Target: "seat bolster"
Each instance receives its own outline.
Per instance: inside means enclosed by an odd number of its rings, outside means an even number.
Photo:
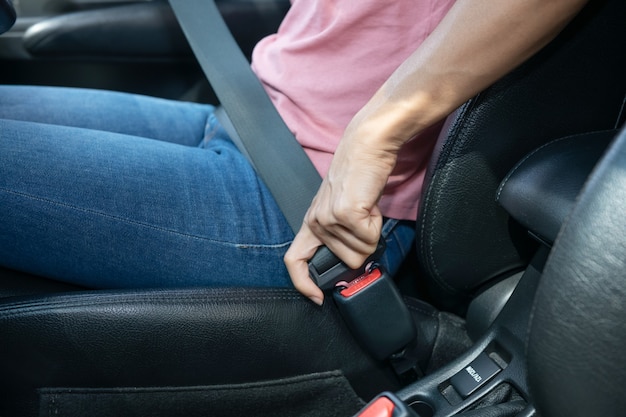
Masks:
[[[361,350],[345,327],[333,304],[327,302],[321,309],[291,289],[239,289],[204,289],[88,292],[24,298],[0,305],[0,325],[5,343],[0,344],[0,368],[4,370],[0,390],[14,399],[5,415],[36,415],[37,389],[47,387],[159,387],[230,384],[268,380],[341,369],[360,396],[369,397],[382,390],[397,388],[395,378],[382,363],[374,361]]]
[[[626,14],[626,1],[609,0],[589,3],[558,37],[532,58],[466,103],[449,117],[436,144],[425,179],[417,225],[417,254],[421,273],[438,305],[447,310],[463,312],[469,301],[483,288],[500,279],[511,276],[526,267],[536,250],[535,242],[529,239],[526,230],[510,220],[509,214],[494,201],[499,184],[523,156],[556,138],[587,132],[614,129],[623,119],[624,93],[626,89],[626,55],[614,51],[626,49],[626,33],[623,29],[623,18]]]

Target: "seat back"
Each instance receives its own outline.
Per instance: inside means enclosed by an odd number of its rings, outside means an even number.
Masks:
[[[531,393],[539,414],[545,417],[623,416],[626,409],[626,398],[623,382],[626,378],[626,357],[623,352],[626,341],[626,199],[626,129],[621,134],[596,168],[560,233],[545,267],[535,298],[528,345],[528,368]]]
[[[550,44],[534,57],[486,90],[466,103],[448,118],[439,139],[426,177],[417,226],[417,253],[422,275],[428,281],[433,296],[443,308],[463,310],[466,303],[485,283],[513,274],[523,268],[534,248],[525,231],[514,223],[495,200],[497,187],[509,170],[527,153],[550,140],[573,134],[614,128],[623,121],[622,109],[626,92],[626,29],[626,3],[622,0],[592,1],[569,26]]]

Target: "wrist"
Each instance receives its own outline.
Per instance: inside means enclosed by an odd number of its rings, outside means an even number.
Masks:
[[[360,145],[383,152],[397,154],[402,146],[436,121],[432,113],[435,107],[429,95],[425,93],[414,93],[411,97],[395,95],[384,86],[377,93],[355,116],[346,130],[346,136],[360,142]]]

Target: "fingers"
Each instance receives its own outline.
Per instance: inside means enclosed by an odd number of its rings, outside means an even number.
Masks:
[[[295,288],[312,301],[318,305],[322,305],[324,298],[323,292],[313,281],[309,276],[308,261],[314,254],[318,247],[323,243],[313,235],[307,225],[304,224],[292,243],[289,249],[284,256],[284,261]]]
[[[312,258],[318,248],[325,245],[338,257],[351,268],[355,269],[360,267],[375,250],[379,239],[382,225],[382,217],[377,207],[369,216],[355,226],[355,229],[341,224],[337,220],[324,225],[314,215],[308,214],[302,227],[294,239],[284,258],[285,263],[295,288],[318,305],[323,304],[324,294],[309,276],[308,260]],[[365,236],[367,240],[363,240],[358,236]]]
[[[376,206],[370,211],[355,211],[343,213],[327,209],[320,209],[313,205],[307,214],[305,222],[307,226],[316,237],[321,241],[339,258],[347,265],[354,269],[359,268],[376,249],[382,228],[382,216]]]
[[[325,245],[349,267],[355,269],[359,268],[376,249],[382,228],[382,215],[376,205],[393,166],[389,166],[380,170],[379,163],[352,157],[350,152],[337,152],[334,156],[331,168],[322,183],[305,217],[302,227],[296,236],[284,259],[294,286],[303,294],[318,304],[322,303],[323,293],[309,277],[308,262],[320,246]]]

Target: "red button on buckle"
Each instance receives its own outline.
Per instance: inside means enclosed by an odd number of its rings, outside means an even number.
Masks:
[[[340,292],[341,295],[346,298],[354,295],[364,288],[371,284],[382,276],[382,272],[379,268],[375,268],[370,272],[362,275],[352,281],[342,290]]]
[[[360,417],[393,417],[393,414],[395,406],[391,400],[386,397],[379,397],[357,416]]]

